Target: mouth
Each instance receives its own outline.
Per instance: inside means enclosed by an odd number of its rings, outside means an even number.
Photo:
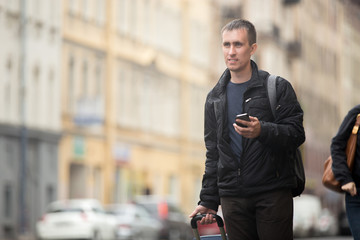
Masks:
[[[236,63],[238,61],[235,59],[228,59],[228,63]]]

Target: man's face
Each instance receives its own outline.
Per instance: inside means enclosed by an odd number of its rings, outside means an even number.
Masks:
[[[224,31],[222,35],[223,42],[222,46],[225,62],[226,65],[230,71],[235,72],[240,72],[246,68],[249,64],[251,55],[255,53],[256,47],[256,42],[250,46],[248,40],[248,35],[246,29],[236,29],[231,31]]]

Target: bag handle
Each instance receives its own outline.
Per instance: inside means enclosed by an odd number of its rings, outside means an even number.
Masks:
[[[355,124],[352,131],[352,134],[357,134],[359,129],[360,123],[360,112],[357,116]]]
[[[352,172],[354,164],[354,162],[355,154],[356,150],[357,134],[359,129],[360,121],[360,114],[358,114],[356,118],[356,121],[352,130],[352,132],[348,140],[346,149],[347,163],[348,166],[351,172]]]

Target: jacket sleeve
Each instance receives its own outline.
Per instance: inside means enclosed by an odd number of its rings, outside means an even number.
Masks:
[[[213,103],[210,103],[207,98],[205,105],[204,130],[204,137],[206,149],[206,153],[205,172],[203,176],[202,184],[202,188],[200,194],[200,200],[199,204],[206,207],[217,211],[220,202],[219,197],[217,181],[217,167],[219,156],[217,148],[217,125],[216,120]]]
[[[303,111],[298,101],[294,90],[290,83],[286,79],[279,78],[277,81],[276,94],[277,102],[276,109],[275,118],[274,122],[267,122],[261,121],[261,132],[259,137],[259,141],[266,145],[270,146],[272,148],[282,150],[291,148],[295,149],[299,147],[305,140],[305,133],[303,125]]]
[[[332,168],[334,173],[335,178],[343,185],[350,182],[354,181],[352,177],[351,173],[348,167],[347,168],[346,146],[356,120],[356,117],[359,112],[360,108],[358,109],[354,108],[348,112],[340,126],[338,131],[336,135],[334,136],[332,140],[330,149],[333,162]]]

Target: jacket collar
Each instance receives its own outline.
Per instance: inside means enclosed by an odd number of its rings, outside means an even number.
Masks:
[[[260,76],[258,68],[256,63],[252,60],[251,59],[252,75],[250,79],[249,88],[255,87],[262,86],[262,82],[263,82]],[[226,86],[229,82],[231,78],[230,70],[227,68],[222,75],[219,80],[218,85],[220,91],[225,91]]]

